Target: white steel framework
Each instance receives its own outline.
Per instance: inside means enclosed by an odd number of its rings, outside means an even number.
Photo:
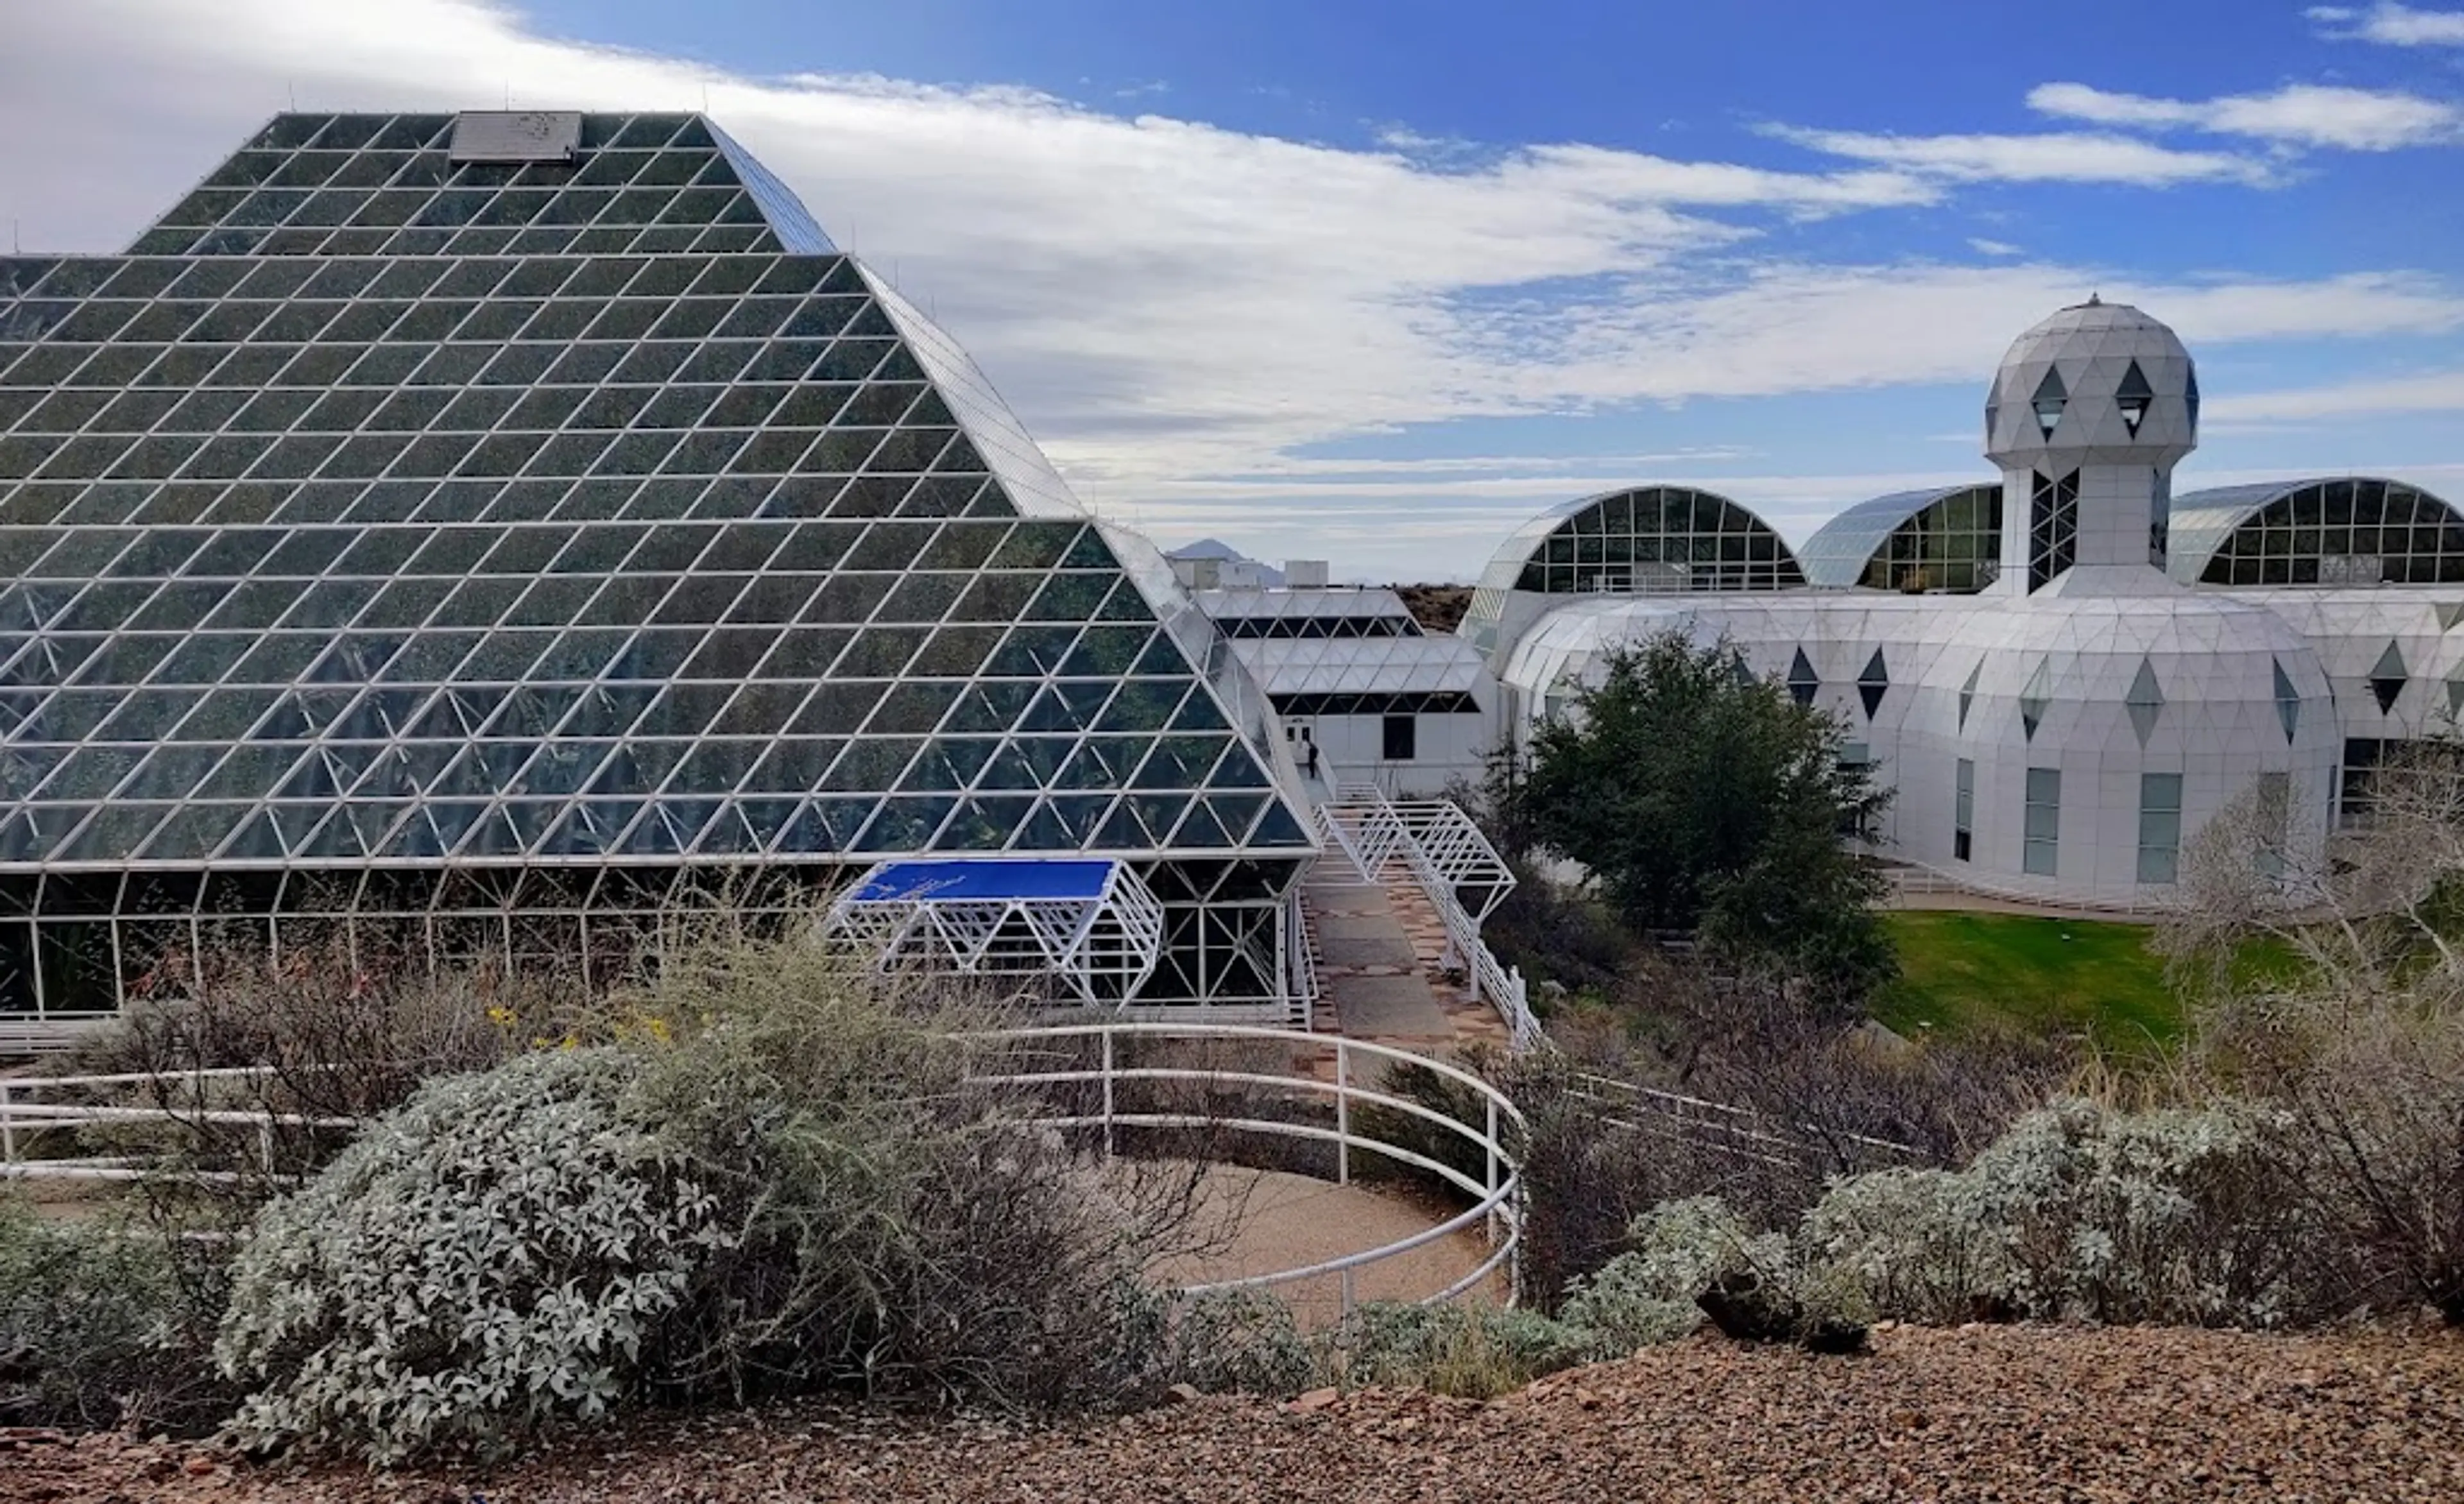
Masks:
[[[1114,861],[920,860],[879,863],[831,906],[826,923],[874,953],[884,966],[913,965],[969,975],[1014,976],[1048,975],[1071,995],[1088,1003],[1119,1003],[1136,992],[1155,971],[1161,957],[1165,927],[1162,905],[1130,867]]]

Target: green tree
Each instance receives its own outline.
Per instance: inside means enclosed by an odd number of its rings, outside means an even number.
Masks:
[[[1841,838],[1869,829],[1889,797],[1862,763],[1842,763],[1846,730],[1834,717],[1796,702],[1778,680],[1755,678],[1727,642],[1701,648],[1674,630],[1610,655],[1602,683],[1577,696],[1574,715],[1549,719],[1533,730],[1526,758],[1493,775],[1491,796],[1510,830],[1584,867],[1629,925],[1640,930],[1683,930],[1743,963],[1771,966],[1808,982],[1826,1003],[1852,1003],[1896,970],[1889,940],[1870,907],[1881,885],[1872,863]]]

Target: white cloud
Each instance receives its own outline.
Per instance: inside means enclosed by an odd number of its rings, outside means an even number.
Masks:
[[[2360,380],[2321,387],[2222,395],[2210,400],[2203,409],[2203,419],[2230,425],[2252,425],[2464,411],[2464,369],[2391,378]]]
[[[2162,188],[2195,182],[2229,182],[2262,188],[2279,182],[2279,174],[2266,162],[2226,153],[2180,150],[2125,136],[2107,133],[1962,134],[1917,136],[1771,126],[1768,133],[1824,153],[1949,182],[2064,182]]]
[[[2464,111],[2450,103],[2402,92],[2292,83],[2268,94],[2238,95],[2195,101],[2108,92],[2079,83],[2055,81],[2030,91],[2028,104],[2041,113],[2103,125],[2191,129],[2215,134],[2250,137],[2283,145],[2378,151],[2456,140],[2464,125]]]
[[[2334,39],[2359,40],[2402,47],[2439,46],[2464,47],[2464,11],[2423,10],[2390,0],[2382,0],[2365,11],[2345,7],[2314,7],[2304,12],[2308,18],[2322,24],[2324,33]]]
[[[708,109],[799,191],[826,229],[892,277],[963,341],[1092,503],[1191,532],[1236,531],[1254,507],[1287,506],[1296,535],[1327,529],[1326,553],[1358,534],[1369,558],[1398,538],[1493,538],[1498,518],[1649,472],[1753,468],[1736,452],[1669,451],[1550,461],[1505,455],[1466,461],[1297,458],[1313,446],[1450,422],[1915,383],[1979,383],[2015,331],[2093,289],[2143,302],[2197,341],[2430,333],[2464,328],[2464,290],[2394,271],[2282,281],[2230,277],[2158,279],[2016,257],[1969,268],[1891,259],[1841,267],[1769,250],[1796,219],[1946,204],[1969,180],[2272,183],[2266,163],[2099,135],[1817,138],[1850,166],[1793,172],[1560,143],[1501,151],[1397,135],[1365,147],[1294,142],[1152,114],[1124,119],[1021,89],[957,89],[870,77],[745,78],[698,64],[549,39],[482,0],[393,0],[384,7],[316,0],[81,0],[11,13],[0,137],[43,147],[0,154],[0,215],[17,218],[29,248],[106,250],[121,245],[275,110],[468,106]],[[1810,506],[1890,487],[1746,476],[1774,506]]]
[[[2011,242],[1980,237],[1970,237],[1968,242],[1969,246],[1981,254],[1998,257],[2013,256],[2023,254],[2023,248]]]

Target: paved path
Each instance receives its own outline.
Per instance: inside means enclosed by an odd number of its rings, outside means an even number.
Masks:
[[[1415,881],[1396,869],[1385,883],[1364,883],[1336,863],[1327,862],[1309,880],[1302,895],[1316,942],[1321,999],[1316,1028],[1442,1057],[1478,1043],[1503,1048],[1507,1037],[1501,1018],[1487,1002],[1471,1000],[1459,968],[1446,967],[1446,938],[1442,922]]]

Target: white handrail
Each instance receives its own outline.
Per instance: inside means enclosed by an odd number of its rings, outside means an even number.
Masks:
[[[1451,1300],[1505,1269],[1510,1303],[1519,1285],[1523,1194],[1515,1145],[1526,1127],[1521,1113],[1496,1087],[1458,1066],[1370,1041],[1262,1026],[1113,1020],[1004,1029],[968,1037],[1007,1047],[1083,1040],[1100,1041],[1100,1063],[1091,1067],[1068,1061],[1045,1069],[1013,1058],[1015,1069],[976,1076],[978,1085],[1032,1088],[1099,1085],[1100,1111],[1034,1117],[1037,1127],[1101,1129],[1106,1155],[1113,1154],[1121,1128],[1226,1128],[1333,1145],[1338,1183],[1351,1183],[1353,1154],[1368,1153],[1427,1173],[1473,1199],[1467,1209],[1404,1239],[1310,1265],[1184,1287],[1185,1294],[1277,1287],[1329,1275],[1339,1279],[1344,1313],[1357,1305],[1356,1272],[1485,1224],[1493,1249],[1475,1268],[1421,1302]],[[129,1182],[154,1174],[133,1156],[48,1159],[26,1158],[20,1134],[104,1123],[253,1125],[269,1136],[275,1126],[351,1127],[353,1119],[264,1111],[83,1105],[27,1100],[17,1094],[30,1085],[49,1090],[134,1085],[159,1079],[139,1073],[105,1075],[0,1078],[0,1178]],[[1248,1087],[1332,1100],[1336,1125],[1181,1112],[1124,1111],[1117,1105],[1122,1083],[1173,1081]],[[1118,1045],[1125,1040],[1264,1043],[1287,1046],[1312,1056],[1332,1049],[1336,1076],[1331,1083],[1309,1072],[1122,1064]],[[1481,1108],[1483,1123],[1472,1125],[1416,1101],[1358,1082],[1362,1065],[1420,1068],[1468,1092]],[[1481,1175],[1360,1131],[1360,1106],[1384,1108],[1457,1138],[1481,1156]],[[164,1077],[262,1078],[272,1068],[230,1068]],[[189,1170],[187,1179],[235,1180],[230,1172]],[[272,1169],[271,1141],[260,1146]]]
[[[1519,1291],[1523,1190],[1508,1129],[1519,1138],[1526,1124],[1509,1098],[1481,1077],[1447,1063],[1372,1042],[1267,1027],[1111,1021],[998,1031],[980,1038],[1007,1044],[1092,1038],[1102,1040],[1101,1067],[1012,1072],[981,1078],[987,1084],[1028,1086],[1102,1082],[1102,1112],[1037,1118],[1041,1126],[1103,1128],[1109,1153],[1117,1129],[1127,1127],[1231,1129],[1334,1144],[1337,1152],[1337,1183],[1350,1183],[1352,1153],[1361,1150],[1424,1171],[1476,1199],[1472,1205],[1442,1223],[1403,1239],[1333,1259],[1262,1274],[1183,1287],[1183,1294],[1269,1288],[1330,1275],[1339,1279],[1340,1308],[1347,1315],[1357,1303],[1356,1272],[1405,1254],[1478,1224],[1485,1224],[1494,1249],[1475,1269],[1419,1303],[1451,1300],[1505,1268],[1509,1304]],[[1124,1113],[1115,1108],[1118,1083],[1131,1080],[1262,1085],[1334,1100],[1336,1127],[1249,1117],[1229,1118],[1199,1113]],[[1170,1066],[1121,1067],[1115,1045],[1124,1038],[1267,1042],[1335,1051],[1334,1081],[1297,1072],[1288,1074]],[[1356,1084],[1355,1056],[1424,1070],[1470,1091],[1483,1107],[1485,1126],[1475,1127],[1416,1102]],[[1454,1134],[1483,1154],[1484,1174],[1479,1180],[1416,1151],[1355,1132],[1357,1104],[1389,1108]]]

